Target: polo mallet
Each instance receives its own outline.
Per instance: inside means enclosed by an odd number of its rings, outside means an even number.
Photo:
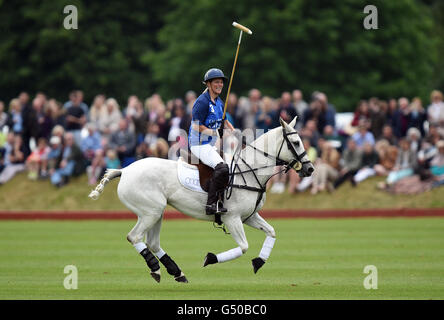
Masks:
[[[251,35],[252,31],[246,27],[233,21],[232,25],[237,28],[241,30],[239,36],[239,38],[237,47],[233,66],[232,71],[230,78],[227,94],[225,102],[223,117],[223,121],[225,118],[228,100],[231,88],[233,78],[236,66],[238,55],[242,37],[243,32],[245,32]]]
[[[245,32],[251,35],[252,31],[246,27],[236,22],[233,22],[232,25],[236,28],[240,29],[240,31],[238,43],[237,47],[233,66],[232,71],[230,78],[227,94],[225,102],[224,110],[221,127],[220,130],[220,136],[222,142],[224,124],[224,120],[225,120],[228,101],[231,89],[232,82],[235,71],[238,55],[242,37],[243,32]],[[221,148],[221,154],[223,149],[224,148]]]

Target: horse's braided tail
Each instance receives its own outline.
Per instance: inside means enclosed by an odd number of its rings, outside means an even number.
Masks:
[[[110,182],[113,179],[117,177],[121,176],[122,172],[121,169],[107,169],[106,172],[100,182],[93,191],[90,192],[89,197],[94,200],[97,200],[102,192],[106,184]]]

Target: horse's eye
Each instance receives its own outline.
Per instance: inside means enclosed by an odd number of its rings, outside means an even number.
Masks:
[[[298,147],[300,146],[300,142],[298,140],[296,143],[297,148]]]

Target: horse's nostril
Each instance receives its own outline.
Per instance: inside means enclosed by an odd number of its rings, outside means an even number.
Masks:
[[[313,173],[314,169],[313,167],[309,167],[308,170],[308,171],[310,174]]]

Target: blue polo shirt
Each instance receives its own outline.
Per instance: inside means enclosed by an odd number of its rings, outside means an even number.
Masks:
[[[224,105],[223,101],[218,97],[215,99],[214,104],[211,100],[210,94],[207,90],[197,98],[193,106],[192,113],[192,123],[189,130],[189,139],[188,137],[189,146],[201,145],[208,144],[208,143],[214,146],[217,140],[215,136],[209,136],[201,133],[193,129],[193,123],[196,123],[198,125],[204,125],[211,129],[216,129],[220,128],[222,121]]]

